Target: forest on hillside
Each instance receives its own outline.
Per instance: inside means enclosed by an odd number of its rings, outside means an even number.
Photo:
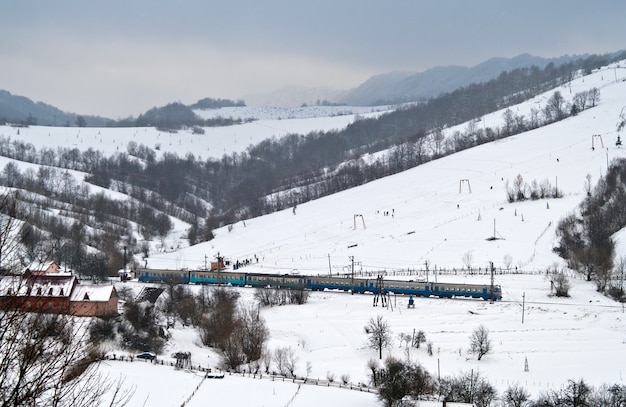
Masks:
[[[15,165],[8,164],[0,175],[0,184],[21,191],[13,197],[25,209],[14,214],[27,223],[23,237],[30,251],[24,255],[25,260],[32,259],[52,250],[57,259],[73,264],[98,264],[102,274],[121,268],[123,246],[132,254],[149,250],[133,238],[133,224],[144,239],[165,238],[171,229],[170,215],[191,225],[188,237],[191,244],[211,239],[215,228],[244,219],[291,207],[390,175],[455,152],[555,122],[595,106],[600,97],[600,91],[595,89],[575,95],[572,103],[567,103],[559,91],[555,91],[543,107],[534,108],[528,118],[506,108],[566,83],[578,76],[626,57],[619,54],[613,58],[594,56],[557,66],[522,68],[507,72],[488,82],[470,85],[432,99],[406,106],[375,119],[360,118],[341,131],[314,132],[304,135],[292,134],[279,139],[269,139],[250,147],[244,152],[225,155],[220,159],[199,160],[192,154],[182,157],[167,152],[157,159],[154,150],[131,140],[125,150],[108,157],[96,150],[79,151],[75,148],[38,148],[28,143],[0,136],[0,155],[39,165],[39,169],[22,171]],[[77,170],[90,174],[84,179],[90,184],[123,193],[132,199],[115,200],[102,193],[92,193],[88,186],[76,183],[66,170]],[[477,126],[476,118],[499,109],[505,109],[500,127]],[[470,121],[466,130],[443,137],[447,127]],[[364,160],[365,155],[387,151],[375,160]],[[47,247],[46,237],[56,236],[54,247]]]

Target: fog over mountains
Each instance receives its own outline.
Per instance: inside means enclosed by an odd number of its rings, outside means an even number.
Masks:
[[[473,83],[480,83],[495,78],[503,72],[523,67],[536,66],[541,69],[551,63],[558,65],[577,59],[587,57],[587,55],[568,55],[555,58],[546,58],[523,54],[513,58],[493,58],[473,67],[453,66],[437,67],[421,72],[389,72],[374,76],[355,88],[347,90],[307,87],[287,87],[264,94],[243,95],[245,103],[251,106],[265,106],[294,107],[304,105],[327,104],[340,104],[354,106],[370,106],[396,104],[425,100]],[[27,95],[19,96],[0,89],[0,120],[26,122],[52,126],[75,126],[79,115],[83,118],[85,126],[110,126],[112,120],[94,115],[84,115],[91,112],[65,112],[42,101],[32,101]]]
[[[524,67],[536,66],[541,69],[551,63],[558,65],[580,58],[584,58],[588,55],[567,55],[556,58],[547,58],[539,57],[528,54],[524,54],[511,58],[495,57],[473,67],[455,66],[435,67],[422,72],[399,71],[384,73],[372,77],[357,87],[349,90],[341,90],[321,88],[290,87],[281,89],[265,94],[249,95],[244,98],[248,104],[258,106],[266,105],[292,107],[304,104],[314,104],[323,101],[354,106],[370,106],[396,104],[419,101],[475,83],[485,82],[496,77],[502,72]]]

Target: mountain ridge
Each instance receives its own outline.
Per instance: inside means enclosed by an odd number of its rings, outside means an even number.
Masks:
[[[511,58],[494,57],[472,67],[466,67],[457,65],[437,66],[421,72],[405,71],[393,71],[374,75],[353,89],[336,89],[320,87],[289,86],[266,93],[245,95],[246,103],[255,106],[296,107],[306,105],[336,105],[369,106],[398,104],[421,101],[471,84],[484,82],[492,79],[504,72],[523,67],[537,66],[541,69],[551,63],[558,65],[577,59],[585,58],[589,55],[567,55],[551,58],[538,57],[526,53]],[[5,90],[0,90],[0,119],[8,122],[54,126],[87,126],[92,127],[117,125],[115,120],[95,115],[82,115],[64,111],[43,102],[35,102],[27,97],[13,94]],[[123,118],[118,124],[126,126],[133,122]]]

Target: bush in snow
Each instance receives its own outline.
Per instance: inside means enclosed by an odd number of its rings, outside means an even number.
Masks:
[[[441,379],[439,386],[439,393],[446,401],[455,402],[470,403],[477,407],[488,407],[496,398],[497,394],[495,388],[484,378],[477,372],[472,371],[462,373],[456,377],[445,377]]]
[[[477,355],[477,359],[479,360],[491,350],[491,341],[489,337],[489,331],[482,325],[475,329],[470,337],[470,352]]]

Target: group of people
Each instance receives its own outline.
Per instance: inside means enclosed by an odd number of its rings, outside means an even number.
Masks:
[[[253,260],[251,259],[246,259],[242,261],[238,260],[234,263],[233,268],[233,270],[236,270],[240,268],[240,267],[247,266],[253,263]],[[255,254],[254,256],[254,262],[257,263],[258,263],[258,258]]]

